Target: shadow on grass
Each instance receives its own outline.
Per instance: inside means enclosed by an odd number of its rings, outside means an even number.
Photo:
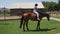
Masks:
[[[24,31],[27,32],[35,32],[46,31],[50,31],[55,29],[57,28],[52,28],[48,29],[49,28],[45,29],[35,30]]]

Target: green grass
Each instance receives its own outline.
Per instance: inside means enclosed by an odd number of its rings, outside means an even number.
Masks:
[[[60,33],[60,22],[52,20],[50,21],[46,20],[42,20],[41,23],[41,29],[43,30],[39,31],[25,31],[24,33],[23,29],[21,29],[19,28],[20,22],[19,20],[12,20],[10,21],[0,21],[0,34],[51,34]],[[32,21],[30,20],[28,25],[30,30],[35,30],[36,28],[37,22],[36,21]],[[55,28],[55,29],[54,30],[54,28]]]

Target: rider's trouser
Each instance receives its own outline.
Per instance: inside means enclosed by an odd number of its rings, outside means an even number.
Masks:
[[[39,16],[38,12],[33,12],[37,15],[37,19],[40,20],[39,17]]]

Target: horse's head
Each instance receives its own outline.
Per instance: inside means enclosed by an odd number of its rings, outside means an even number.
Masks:
[[[50,19],[50,13],[40,12],[39,11],[39,16],[42,17],[46,17],[49,22]]]
[[[48,13],[47,16],[48,21],[50,21],[50,13]]]

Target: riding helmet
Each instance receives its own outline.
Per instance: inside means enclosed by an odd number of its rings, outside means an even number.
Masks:
[[[38,6],[37,2],[35,5],[36,6]]]

